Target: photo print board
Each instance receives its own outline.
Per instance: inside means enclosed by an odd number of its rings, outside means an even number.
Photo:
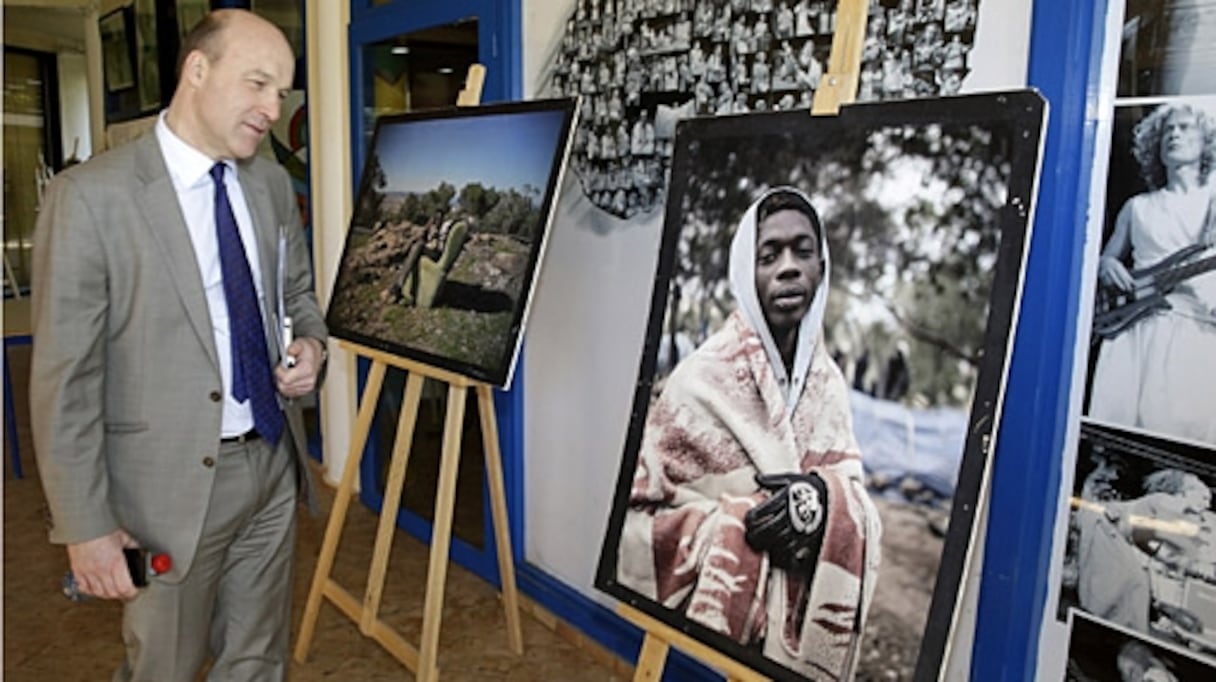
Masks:
[[[1071,611],[1070,616],[1071,624],[1068,648],[1068,664],[1061,679],[1065,682],[1104,682],[1110,680],[1142,680],[1146,682],[1180,682],[1211,679],[1211,669],[1186,649],[1165,646],[1122,628],[1113,627],[1080,611]]]
[[[1138,430],[1129,430],[1085,420],[1081,422],[1059,595],[1057,618],[1063,622],[1070,613],[1082,612],[1109,625],[1120,626],[1154,642],[1189,648],[1209,666],[1216,665],[1216,514],[1212,507],[1212,491],[1216,486],[1216,464],[1204,448],[1185,445]]]
[[[1207,174],[1216,160],[1216,97],[1192,95],[1117,103],[1113,110],[1109,169],[1106,188],[1085,401],[1085,415],[1097,421],[1142,430],[1216,450],[1216,419],[1211,405],[1216,398],[1216,364],[1209,360],[1216,347],[1216,250],[1210,245],[1216,238],[1216,200]],[[1168,131],[1181,124],[1190,128],[1194,171],[1200,180],[1188,190],[1167,174],[1163,160],[1176,154],[1166,148]],[[1131,289],[1120,289],[1115,261],[1136,284]]]
[[[565,166],[578,100],[567,98],[461,108],[435,109],[378,119],[326,316],[331,335],[504,388],[510,385],[532,292],[550,226],[552,205]]]
[[[802,111],[691,119],[677,127],[670,189],[646,336],[613,505],[596,575],[597,588],[774,679],[936,679],[945,656],[999,411],[1016,317],[1046,114],[1046,102],[1032,90],[846,106],[837,117],[813,117]],[[817,213],[829,251],[826,302],[817,303],[780,262],[812,258],[813,242],[760,221],[760,231],[787,235],[756,251],[753,203],[780,185],[799,190]],[[813,353],[793,353],[787,393],[751,318],[778,331],[806,309],[805,316],[822,316]],[[747,510],[759,510],[751,541]],[[732,249],[737,225],[748,236]],[[735,302],[734,283],[749,301]]]

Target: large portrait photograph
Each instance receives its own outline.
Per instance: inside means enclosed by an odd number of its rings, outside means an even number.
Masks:
[[[655,287],[617,486],[596,577],[597,588],[776,680],[936,679],[949,641],[989,452],[996,432],[1021,283],[1046,107],[1037,92],[1015,92],[849,106],[833,117],[799,111],[692,119],[678,123]]]
[[[1216,161],[1216,97],[1189,97],[1115,107],[1102,241],[1099,259],[1085,413],[1090,419],[1216,449],[1216,361],[1216,250],[1216,196],[1212,191],[1212,171]]]
[[[1216,484],[1216,465],[1202,448],[1186,446],[1142,432],[1085,421],[1081,423],[1057,617],[1064,621],[1070,610],[1084,612],[1104,623],[1125,628],[1151,640],[1190,649],[1209,664],[1216,664],[1216,514],[1212,506],[1212,492]]]
[[[327,316],[330,332],[336,337],[504,387],[510,384],[535,277],[549,230],[553,200],[563,171],[577,108],[576,99],[550,99],[519,103],[423,111],[379,119],[363,173]]]

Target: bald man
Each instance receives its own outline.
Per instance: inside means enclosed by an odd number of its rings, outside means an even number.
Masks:
[[[33,429],[41,476],[52,514],[51,542],[65,545],[79,588],[95,597],[124,600],[123,635],[127,655],[114,680],[192,681],[209,662],[209,680],[282,680],[287,669],[296,502],[308,474],[283,425],[292,400],[315,390],[325,361],[326,327],[315,297],[308,254],[290,181],[282,167],[255,156],[258,145],[280,115],[282,99],[293,83],[294,55],[279,29],[246,10],[222,10],[207,15],[183,41],[174,98],[149,134],[58,175],[51,184],[35,234],[33,290],[35,335],[31,387]],[[127,569],[121,549],[137,545],[170,554],[173,568],[136,589]],[[284,350],[275,342],[279,300],[294,323],[296,339]]]

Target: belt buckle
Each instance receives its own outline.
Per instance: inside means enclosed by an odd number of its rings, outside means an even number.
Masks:
[[[260,435],[256,430],[252,429],[251,430],[236,436],[221,438],[221,443],[228,444],[243,444],[257,439]]]

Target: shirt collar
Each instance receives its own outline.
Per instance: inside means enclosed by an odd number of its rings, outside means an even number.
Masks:
[[[177,135],[169,128],[166,117],[167,109],[160,114],[154,128],[170,173],[179,186],[187,188],[196,186],[204,181],[210,182],[209,171],[216,161],[192,146]],[[223,160],[231,172],[235,172],[235,166],[231,160]]]

